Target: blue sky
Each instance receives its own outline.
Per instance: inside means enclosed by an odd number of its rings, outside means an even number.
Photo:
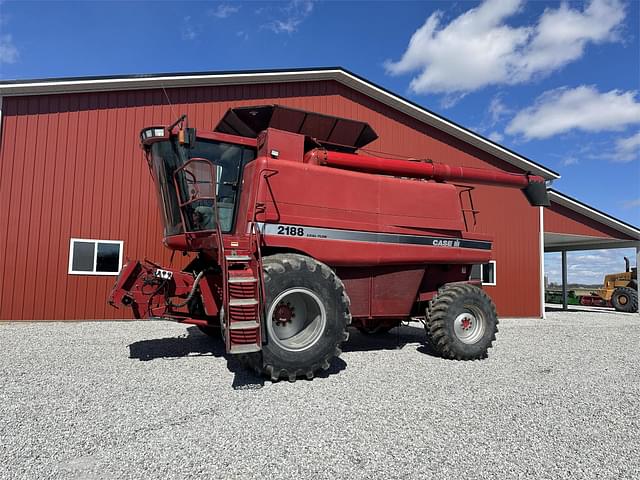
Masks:
[[[273,2],[89,1],[85,2],[0,0],[0,77],[4,79],[142,73],[328,66],[341,66],[406,97],[555,170],[563,176],[553,187],[630,223],[640,225],[640,1],[605,0],[566,2],[491,0],[483,2],[381,2],[293,1]],[[621,257],[631,251],[614,251],[606,264],[575,274],[593,282],[605,270],[623,265]],[[595,264],[585,253],[584,266]]]

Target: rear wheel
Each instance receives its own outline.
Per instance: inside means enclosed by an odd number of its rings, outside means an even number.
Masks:
[[[329,267],[309,257],[297,254],[278,254],[263,258],[263,262],[266,315],[264,322],[267,338],[261,352],[244,356],[244,361],[259,372],[267,375],[273,380],[284,378],[294,381],[299,375],[311,379],[317,371],[329,369],[330,360],[341,353],[340,344],[348,339],[347,327],[351,321],[348,298],[342,282]]]
[[[619,287],[614,292],[611,298],[611,303],[617,311],[629,313],[638,311],[638,300],[637,291],[627,287]]]
[[[446,286],[440,289],[437,295],[431,302],[427,312],[427,320],[426,325],[428,341],[432,348],[444,358],[463,360],[471,360],[485,358],[498,330],[498,321],[495,307],[491,299],[481,288],[468,284],[455,284]]]

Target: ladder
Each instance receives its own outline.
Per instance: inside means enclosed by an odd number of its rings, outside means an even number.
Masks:
[[[255,234],[252,226],[249,234],[237,236],[225,236],[219,253],[222,258],[220,262],[223,273],[224,336],[227,353],[236,354],[256,352],[261,350],[262,340],[260,319],[261,305],[260,258],[254,254],[260,246],[255,243]]]

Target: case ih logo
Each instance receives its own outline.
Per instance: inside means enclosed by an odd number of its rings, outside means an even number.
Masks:
[[[448,247],[459,247],[460,245],[460,241],[458,240],[433,240],[433,246]]]

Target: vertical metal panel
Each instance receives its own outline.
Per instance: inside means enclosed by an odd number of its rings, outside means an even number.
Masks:
[[[72,180],[75,176],[75,165],[66,159],[75,153],[75,134],[77,130],[77,116],[71,114],[70,112],[77,103],[77,97],[64,95],[61,100],[61,111],[55,152],[56,174],[53,179],[55,196],[52,201],[52,210],[59,210],[54,218],[54,224],[56,228],[52,231],[49,264],[47,271],[47,278],[57,278],[60,256],[64,256],[70,236],[71,208],[74,191],[70,188],[58,188],[59,185],[64,185],[69,176]],[[51,316],[56,319],[65,318],[65,299],[69,282],[58,280],[53,284],[51,294],[46,297],[52,296],[47,305],[54,305],[42,315],[45,319]]]
[[[381,136],[367,149],[461,165],[516,171],[514,167],[334,81],[316,81],[283,84],[178,88],[149,90],[4,98],[0,153],[0,199],[2,207],[0,214],[0,259],[4,268],[0,277],[0,319],[83,319],[120,318],[129,312],[107,308],[105,300],[115,277],[71,275],[67,273],[70,237],[124,240],[124,256],[130,258],[148,258],[168,262],[171,252],[163,247],[155,193],[138,144],[138,131],[153,123],[167,124],[183,113],[188,113],[192,126],[210,131],[227,109],[233,106],[275,103],[368,121]],[[475,204],[481,211],[476,231],[495,234],[498,286],[486,288],[497,303],[499,312],[502,316],[536,316],[540,314],[538,211],[528,205],[520,191],[480,185],[475,191]]]
[[[0,142],[0,159],[5,158],[8,160],[0,164],[0,171],[2,171],[2,175],[0,175],[0,205],[7,207],[5,208],[0,208],[0,265],[6,265],[8,248],[7,243],[8,239],[9,211],[11,183],[13,168],[13,152],[15,145],[15,141],[5,142]],[[15,140],[15,122],[10,122],[8,127],[6,120],[4,122],[0,117],[0,140],[3,135]],[[0,306],[2,305],[3,297],[7,296],[5,285],[5,267],[0,272]],[[7,110],[7,104],[0,96],[0,115]]]

